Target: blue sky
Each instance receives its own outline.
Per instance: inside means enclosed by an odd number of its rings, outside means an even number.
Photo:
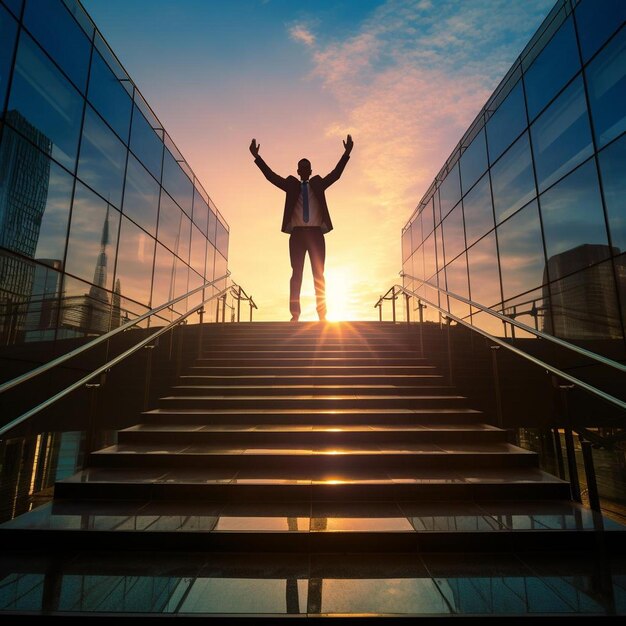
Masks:
[[[261,143],[261,154],[280,175],[294,173],[298,158],[310,157],[314,172],[330,172],[342,152],[342,140],[349,131],[354,137],[355,149],[342,179],[328,191],[328,200],[336,230],[327,236],[327,272],[330,317],[373,319],[375,299],[395,281],[400,267],[400,231],[453,147],[552,7],[552,0],[334,0],[105,0],[84,0],[84,5],[232,227],[229,263],[235,277],[260,303],[259,319],[285,319],[289,272],[287,237],[279,232],[283,200],[280,191],[270,186],[254,165],[247,146],[253,136]],[[312,282],[305,277],[302,319],[315,318]]]

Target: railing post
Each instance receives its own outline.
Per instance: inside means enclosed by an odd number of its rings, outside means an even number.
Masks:
[[[404,293],[405,298],[406,318],[407,323],[410,323],[410,295],[406,293]]]
[[[203,347],[203,321],[205,310],[203,305],[197,312],[199,316],[199,326],[198,349],[198,357],[202,357]]]
[[[500,388],[499,373],[497,354],[500,347],[499,345],[490,345],[492,360],[492,370],[494,385],[496,405],[497,424],[501,429],[503,426],[503,414],[501,392]]]
[[[222,297],[223,302],[222,303],[222,323],[225,323],[225,315],[226,307],[227,293],[225,293]]]
[[[249,321],[252,322],[253,316],[253,305],[252,300],[250,297],[249,305],[250,309],[249,314]]]
[[[561,445],[561,441],[558,427],[554,427],[552,430],[553,434],[555,453],[559,478],[565,481],[565,471],[563,455]]]
[[[454,385],[453,379],[452,350],[450,330],[452,319],[446,315],[447,339],[447,347],[448,369],[448,385]]]
[[[566,448],[569,479],[572,493],[572,498],[581,503],[581,492],[575,453],[575,448],[569,412],[568,399],[567,395],[569,391],[574,385],[559,385],[564,422],[565,422],[564,433]]]
[[[218,323],[220,318],[220,300],[221,302],[222,298],[217,298],[216,301],[216,314],[215,319],[216,323]]]
[[[180,378],[182,363],[182,355],[183,341],[184,333],[183,328],[186,324],[186,320],[183,320],[178,326],[178,331],[179,337],[177,346],[176,369],[176,380]]]
[[[89,390],[90,399],[89,404],[89,413],[88,428],[86,433],[85,446],[85,453],[86,457],[94,451],[96,447],[97,429],[99,424],[98,415],[98,394],[100,389],[104,384],[107,376],[104,373],[100,375],[98,383],[86,383],[85,388]]]
[[[237,321],[239,324],[240,320],[240,311],[241,297],[242,289],[240,285],[238,288],[237,308]]]
[[[601,510],[599,495],[593,458],[592,453],[592,444],[579,435],[579,441],[581,445],[585,472],[588,492],[589,504],[592,510],[600,512]]]
[[[419,327],[420,349],[421,356],[425,355],[424,354],[423,335],[423,310],[425,307],[419,299],[418,300]]]
[[[157,345],[146,345],[143,350],[147,350],[146,365],[144,385],[144,390],[143,409],[144,411],[148,410],[149,406],[149,402],[151,381],[152,359],[153,350]]]
[[[395,325],[396,322],[396,297],[395,286],[393,286],[392,289],[392,320]]]
[[[379,322],[382,322],[382,296],[381,294],[378,307],[379,309]]]

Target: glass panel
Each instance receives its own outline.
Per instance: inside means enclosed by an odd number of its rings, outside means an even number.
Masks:
[[[418,215],[415,219],[412,224],[411,233],[411,249],[415,250],[421,245],[423,241],[422,220],[421,215]]]
[[[462,254],[457,259],[447,266],[445,270],[446,278],[447,290],[452,293],[465,298],[469,298],[466,254]],[[453,297],[448,296],[450,312],[462,318],[470,314],[469,306]]]
[[[495,234],[491,232],[468,250],[468,262],[469,266],[471,299],[478,303],[491,308],[501,302],[500,285],[500,279],[498,269],[498,261]]]
[[[501,222],[521,207],[528,203],[536,194],[528,134],[527,132],[520,138],[491,169],[491,177],[496,221]]]
[[[210,281],[214,279],[215,257],[215,248],[211,244],[207,244],[207,251],[206,264],[205,275],[206,281]]]
[[[576,73],[580,68],[579,57],[572,18],[570,16],[561,26],[557,32],[534,61],[532,65],[526,72],[524,76],[529,116],[532,121],[544,107]]]
[[[218,251],[226,258],[228,257],[229,234],[227,230],[218,218],[217,224],[216,239],[216,246]]]
[[[60,311],[60,320],[57,339],[65,339],[90,335],[100,335],[108,332],[111,326],[111,304],[114,299],[112,293],[66,275],[63,278],[63,286]]]
[[[434,218],[437,225],[441,222],[442,215],[441,210],[441,205],[439,197],[439,190],[436,190],[433,196],[434,206]]]
[[[423,237],[427,236],[433,231],[434,227],[433,200],[432,202],[432,198],[424,207],[420,214],[422,219],[422,229]]]
[[[191,269],[189,270],[188,289],[189,292],[202,286],[204,282],[201,276]],[[189,296],[187,304],[189,310],[201,304],[204,290],[200,290],[196,294]],[[199,323],[199,317],[197,313],[194,313],[187,318],[189,324]],[[245,311],[242,305],[241,312],[245,314]]]
[[[460,162],[462,190],[464,194],[468,191],[485,171],[487,168],[487,155],[484,128],[473,140],[469,147],[465,151],[461,157]]]
[[[69,169],[74,170],[82,113],[84,102],[80,95],[63,76],[26,33],[21,33],[6,119],[12,125],[23,129],[27,137],[31,138],[56,160]],[[47,140],[49,148],[44,149]]]
[[[541,196],[540,201],[549,267],[560,270],[557,275],[550,273],[551,280],[568,273],[573,272],[587,265],[591,257],[601,260],[609,256],[606,229],[598,183],[595,160],[591,159]]]
[[[15,40],[17,29],[17,24],[2,6],[0,6],[0,114],[5,101],[6,92],[8,84],[8,79],[14,52]]]
[[[486,125],[490,162],[493,163],[525,128],[527,123],[522,83],[520,80],[488,121]]]
[[[160,207],[158,221],[157,240],[167,246],[173,253],[178,253],[180,240],[181,223],[184,214],[175,202],[170,198],[168,194],[162,191],[160,201]]]
[[[401,237],[402,255],[402,262],[406,261],[412,253],[412,226],[408,226],[408,228],[403,232]]]
[[[33,145],[6,127],[0,148],[0,246],[28,257],[42,260],[63,260],[67,230],[67,226],[73,183],[73,178]]]
[[[152,285],[152,307],[156,307],[169,301],[174,298],[174,280],[176,265],[176,258],[171,252],[157,242],[156,249],[154,271],[154,277]],[[165,312],[158,315],[165,316]]]
[[[607,212],[612,245],[618,249],[615,254],[626,251],[626,175],[626,135],[599,153],[599,160],[605,201]]]
[[[63,0],[67,8],[77,21],[91,42],[94,32],[94,27],[93,23],[86,13],[79,1],[80,0]]]
[[[531,127],[531,132],[539,189],[542,191],[591,155],[593,150],[582,80],[579,76],[538,119]]]
[[[437,257],[437,270],[439,271],[444,268],[445,262],[443,245],[442,232],[442,227],[438,226],[435,230],[436,253]]]
[[[204,275],[206,255],[206,249],[207,241],[205,236],[192,224],[191,246],[190,265],[194,270],[203,276]]]
[[[89,83],[88,96],[89,100],[124,142],[128,142],[132,103],[128,94],[118,79],[105,62],[98,52],[94,49]]]
[[[131,149],[158,181],[161,181],[161,175],[163,152],[163,144],[155,132],[137,107],[135,106],[133,114],[130,144]]]
[[[424,247],[420,247],[413,255],[411,258],[411,270],[410,274],[416,278],[421,280],[425,280],[426,278],[424,267]]]
[[[216,238],[216,233],[217,217],[214,212],[210,209],[209,213],[208,232],[208,238],[211,243],[215,244]]]
[[[144,231],[123,216],[122,218],[116,268],[116,278],[120,284],[120,292],[125,298],[129,298],[146,305],[150,305],[151,284],[154,256],[155,240]]]
[[[446,177],[439,188],[441,216],[442,220],[461,198],[461,192],[458,163],[454,167]]]
[[[187,293],[189,267],[184,262],[177,258],[176,263],[176,272],[174,278],[174,294],[176,298]],[[176,309],[182,311],[186,311],[187,301],[182,301],[176,305]]]
[[[23,2],[23,0],[2,0],[14,14],[18,18],[20,19]]]
[[[169,193],[187,214],[191,216],[191,211],[193,192],[193,187],[191,182],[182,170],[169,151],[166,150],[164,159],[163,180],[163,185]]]
[[[123,212],[151,234],[155,235],[156,231],[159,200],[160,186],[141,164],[132,155],[129,155],[126,176],[126,182],[124,190]]]
[[[494,228],[494,221],[489,180],[489,176],[487,173],[463,199],[463,211],[465,219],[466,237],[468,247],[486,233]]]
[[[534,201],[498,227],[497,231],[504,298],[508,299],[516,295],[532,290],[543,284],[543,279],[545,264],[541,230],[536,200]]]
[[[444,250],[446,263],[448,263],[458,255],[461,251],[465,249],[465,244],[462,209],[460,203],[444,220],[442,223],[444,242]]]
[[[185,263],[189,263],[190,240],[191,234],[191,221],[183,212],[181,219],[181,223],[179,244],[177,254]]]
[[[60,271],[62,264],[59,260],[41,264],[0,249],[0,345],[10,345],[27,341],[53,339],[57,316],[58,298],[60,291]],[[45,336],[40,335],[45,331]]]
[[[562,338],[578,340],[587,339],[621,339],[622,335],[619,310],[617,301],[612,262],[604,262],[568,276],[551,284],[549,291],[549,300],[547,304],[551,305],[552,321],[553,326],[548,325],[547,331]],[[552,270],[552,258],[549,263],[549,269]]]
[[[586,62],[626,20],[626,3],[622,0],[583,0],[576,8],[575,12],[578,35],[584,62]]]
[[[586,70],[589,97],[593,123],[598,147],[604,146],[613,139],[626,130],[626,108],[624,104],[626,100],[626,28],[624,28],[598,56],[591,62]]]
[[[435,274],[437,269],[436,264],[434,235],[430,235],[425,241],[422,250],[423,250],[424,276],[427,281]]]
[[[503,314],[508,316],[537,330],[543,330],[547,327],[547,322],[543,320],[546,315],[546,310],[544,306],[544,300],[548,290],[544,288],[532,291],[506,301],[503,307]],[[516,337],[522,337],[533,338],[536,336],[517,328],[514,331]],[[507,325],[507,333],[511,335],[511,326]]]
[[[206,235],[208,224],[208,205],[198,192],[194,187],[193,219],[193,220],[202,233]]]
[[[53,341],[59,320],[59,300],[61,293],[62,273],[58,270],[62,269],[62,261],[57,259],[44,259],[42,264],[35,263],[32,287],[32,291],[28,305],[25,323],[24,342]]]
[[[218,278],[225,275],[227,271],[227,260],[220,254],[216,250],[215,259],[215,277]],[[225,280],[223,280],[216,284],[219,289],[223,289],[225,285]]]
[[[127,151],[125,147],[95,112],[87,106],[78,169],[78,176],[112,204],[117,207],[121,207],[122,193]]]
[[[24,16],[24,24],[37,41],[59,65],[79,89],[84,93],[87,76],[91,44],[80,27],[60,0],[49,0],[44,3],[39,0],[29,0],[26,5]]]
[[[66,261],[66,270],[74,275],[89,281],[93,280],[96,285],[111,290],[113,285],[113,272],[119,225],[120,215],[118,211],[111,207],[103,200],[83,185],[77,181],[73,205]]]

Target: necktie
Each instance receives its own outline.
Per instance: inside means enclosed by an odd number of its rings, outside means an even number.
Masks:
[[[302,184],[303,211],[303,221],[308,224],[309,218],[309,213],[308,190],[308,181],[303,181]]]

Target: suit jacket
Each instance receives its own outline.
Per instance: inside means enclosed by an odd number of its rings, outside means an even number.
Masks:
[[[294,176],[284,178],[273,172],[260,156],[256,156],[255,162],[269,182],[286,192],[286,196],[281,231],[287,233],[291,233],[292,229],[290,225],[293,211],[297,203],[301,189],[301,181]],[[336,167],[327,176],[323,177],[316,175],[309,180],[309,188],[315,195],[318,201],[322,215],[322,232],[326,233],[333,229],[325,197],[325,190],[339,179],[350,157],[344,154],[340,159]]]

